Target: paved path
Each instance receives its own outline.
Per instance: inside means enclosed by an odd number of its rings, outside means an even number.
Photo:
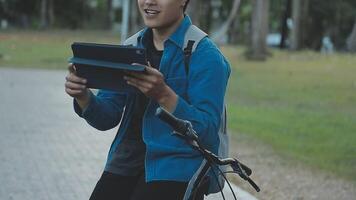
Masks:
[[[71,98],[64,93],[64,79],[66,71],[20,70],[0,68],[0,178],[0,200],[87,200],[103,169],[107,152],[117,128],[106,132],[99,132],[89,126],[72,111]],[[239,199],[255,199],[241,190]],[[210,196],[209,200],[219,199]]]

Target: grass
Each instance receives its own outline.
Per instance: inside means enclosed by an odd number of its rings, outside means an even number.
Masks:
[[[106,43],[119,44],[120,36],[111,32],[97,31],[84,32],[82,31],[67,31],[62,30],[58,31],[48,31],[44,32],[34,31],[11,31],[0,33],[0,66],[17,67],[34,68],[65,69],[67,66],[67,59],[72,56],[70,45],[74,42],[91,42]]]
[[[236,134],[244,134],[251,138],[260,140],[270,145],[282,155],[288,159],[300,161],[316,168],[341,175],[350,180],[356,180],[356,56],[344,54],[335,54],[329,56],[307,51],[297,53],[273,51],[273,56],[265,62],[253,62],[245,60],[242,55],[243,49],[232,47],[224,47],[223,51],[231,62],[232,72],[228,90],[229,129]],[[81,31],[73,32],[69,31],[23,32],[8,31],[0,33],[0,67],[66,69],[68,59],[71,55],[70,44],[75,41],[82,41],[106,43],[119,43],[119,35],[108,32],[95,31],[85,32]]]
[[[337,174],[351,180],[356,180],[356,56],[344,54],[337,54],[329,56],[307,51],[296,53],[273,51],[274,56],[265,62],[253,62],[247,61],[241,56],[243,51],[232,47],[226,47],[223,52],[231,59],[232,67],[232,73],[228,92],[229,120],[230,129],[240,134],[244,134],[262,141],[270,145],[287,158],[294,159],[323,170]]]

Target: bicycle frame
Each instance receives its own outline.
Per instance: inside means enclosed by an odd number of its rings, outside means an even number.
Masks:
[[[184,196],[183,200],[194,200],[196,196],[200,184],[206,176],[211,167],[211,165],[205,158],[202,162],[201,166],[199,168],[189,182]]]

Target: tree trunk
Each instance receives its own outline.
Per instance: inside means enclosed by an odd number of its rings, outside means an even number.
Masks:
[[[55,21],[54,7],[54,3],[53,0],[48,0],[48,24],[50,27],[54,25]]]
[[[233,21],[231,25],[231,27],[227,34],[228,34],[228,43],[231,44],[237,44],[238,42],[238,38],[239,40],[241,30],[240,17],[241,16],[237,15],[236,16]]]
[[[201,12],[200,18],[200,25],[201,29],[205,31],[207,33],[209,33],[211,25],[212,19],[212,11],[211,0],[207,0],[209,1],[205,1],[205,3],[201,4],[201,11],[203,11],[205,12]]]
[[[251,44],[250,49],[247,53],[248,58],[254,60],[265,60],[268,54],[267,49],[266,41],[266,37],[268,32],[268,18],[269,4],[269,0],[253,0],[252,22],[251,23]]]
[[[287,21],[290,16],[291,12],[291,4],[292,0],[287,0],[287,3],[285,5],[285,10],[281,19],[281,30],[280,35],[281,33],[281,39],[279,47],[282,49],[286,48],[286,40],[288,36],[288,26]]]
[[[5,13],[6,15],[5,11],[5,7],[4,9],[6,2],[7,1],[2,2],[1,0],[0,2],[0,19],[5,19]]]
[[[46,0],[41,0],[40,13],[40,28],[47,28],[48,24],[47,17],[47,7],[48,1]]]
[[[236,18],[240,4],[241,1],[239,0],[234,0],[233,5],[232,7],[229,15],[228,18],[218,30],[212,34],[212,38],[216,43],[221,44],[225,43],[224,41],[224,37],[225,39],[227,33],[232,30],[231,27],[232,23],[233,25],[234,20],[238,20]]]
[[[292,0],[292,14],[293,26],[291,36],[291,44],[290,49],[293,50],[299,50],[301,46],[300,28],[301,16],[301,0]]]
[[[347,47],[348,51],[355,53],[356,51],[356,20],[355,18],[355,22],[353,28],[353,29],[347,40]]]
[[[201,6],[202,0],[191,0],[189,3],[187,10],[188,15],[190,16],[193,24],[199,26],[200,26],[200,21],[199,19],[201,15]]]
[[[291,35],[291,42],[290,49],[293,50],[300,50],[305,42],[305,36],[303,32],[304,29],[306,25],[306,22],[309,5],[309,1],[307,0],[292,0],[292,15],[293,25]]]
[[[129,32],[129,24],[130,8],[130,0],[124,0],[123,3],[122,21],[121,34],[121,40],[122,42],[126,40],[128,36]]]
[[[142,29],[143,23],[142,18],[140,16],[139,9],[138,11],[137,1],[135,1],[131,0],[131,4],[130,6],[131,10],[130,15],[130,20],[129,35],[132,35],[141,29]]]
[[[113,8],[113,0],[107,0],[107,23],[106,21],[107,27],[108,29],[112,29],[114,21],[115,16],[115,12]]]

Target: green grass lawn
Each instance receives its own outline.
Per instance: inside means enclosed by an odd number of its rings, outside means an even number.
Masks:
[[[287,159],[300,161],[316,168],[338,174],[350,180],[356,180],[356,55],[338,54],[328,56],[306,51],[296,53],[273,51],[273,56],[267,62],[254,62],[246,61],[242,55],[242,49],[234,47],[224,47],[223,51],[232,63],[232,71],[228,93],[229,128],[236,134],[243,134],[271,145],[278,152]],[[75,41],[82,41],[108,43],[119,43],[119,34],[98,31],[84,32],[57,31],[43,32],[10,32],[0,32],[0,67],[9,67],[66,69],[68,59],[71,55],[70,44]]]
[[[296,53],[273,51],[273,57],[266,62],[250,62],[245,60],[242,55],[242,51],[233,47],[225,47],[224,52],[229,57],[233,67],[228,95],[229,111],[229,121],[230,129],[240,134],[244,134],[263,141],[270,145],[287,158],[294,159],[326,171],[333,172],[351,180],[356,180],[356,56],[339,54],[329,56],[307,51]]]
[[[10,31],[2,33],[0,31],[0,66],[19,67],[61,69],[61,68],[66,69],[68,58],[72,56],[70,45],[74,42],[95,42],[102,43],[119,44],[121,35],[110,32],[98,31],[83,32],[83,31],[62,31],[46,31],[48,32],[28,31],[23,32],[15,31]]]

